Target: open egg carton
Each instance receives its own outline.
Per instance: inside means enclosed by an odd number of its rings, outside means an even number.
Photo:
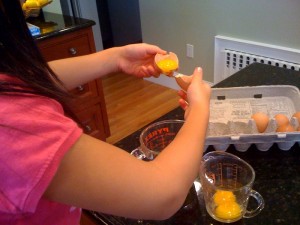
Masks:
[[[277,127],[277,123],[273,116],[280,114],[284,114],[290,119],[290,123],[296,130],[299,126],[298,119],[292,116],[295,112],[300,111],[300,95],[298,87],[287,85],[275,85],[273,86],[260,86],[244,87],[222,88],[212,88],[209,125],[207,130],[206,147],[211,145],[217,150],[221,150],[225,151],[230,145],[234,145],[237,151],[247,151],[251,144],[255,144],[257,148],[262,151],[267,151],[273,144],[277,144],[281,150],[288,150],[296,143],[300,143],[300,131],[288,132],[276,132]],[[267,114],[269,118],[269,122],[266,130],[262,133],[258,132],[255,121],[250,117],[257,112],[262,112]]]

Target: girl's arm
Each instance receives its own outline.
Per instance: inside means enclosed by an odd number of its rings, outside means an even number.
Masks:
[[[121,72],[133,75],[139,77],[144,77],[157,76],[160,74],[160,70],[154,65],[154,56],[158,53],[162,54],[167,53],[155,45],[144,44],[136,44],[112,48],[88,55],[71,58],[62,59],[49,62],[49,65],[65,85],[67,89],[71,89],[95,79],[111,73]]]
[[[174,141],[170,144],[151,162],[145,162],[137,159],[126,152],[114,146],[84,134],[79,139],[64,157],[58,170],[53,180],[45,193],[45,197],[51,200],[105,213],[134,218],[147,219],[166,219],[175,213],[182,205],[192,184],[198,173],[204,145],[209,114],[210,87],[202,81],[202,70],[195,70],[192,82],[187,91],[187,97],[182,98],[189,102],[186,108],[186,121]]]

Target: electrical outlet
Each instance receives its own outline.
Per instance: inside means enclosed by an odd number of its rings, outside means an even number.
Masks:
[[[194,58],[194,46],[191,44],[186,44],[186,56],[190,58]]]

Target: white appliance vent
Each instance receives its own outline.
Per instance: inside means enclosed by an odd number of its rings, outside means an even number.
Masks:
[[[215,36],[215,50],[214,73],[214,84],[226,78],[244,68],[252,63],[256,62],[285,68],[300,71],[300,50],[288,48],[255,42],[221,36]]]

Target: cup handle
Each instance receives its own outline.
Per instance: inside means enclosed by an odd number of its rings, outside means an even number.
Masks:
[[[146,159],[146,157],[144,153],[140,150],[140,147],[139,147],[135,149],[130,152],[130,154],[137,158],[137,159],[144,160]]]
[[[246,218],[250,218],[255,216],[260,213],[260,212],[264,207],[265,204],[264,201],[263,197],[256,191],[255,190],[251,190],[250,193],[250,197],[254,197],[256,200],[258,204],[256,208],[252,210],[246,210],[246,212],[243,217]]]

